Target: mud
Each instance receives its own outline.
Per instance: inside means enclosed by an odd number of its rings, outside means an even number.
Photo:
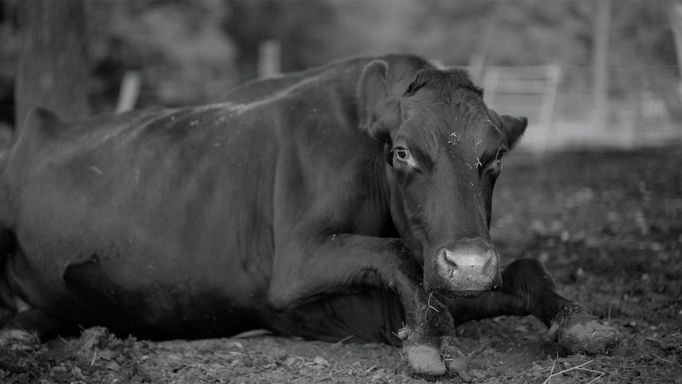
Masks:
[[[622,331],[624,337],[619,346],[603,355],[568,354],[549,339],[547,328],[534,318],[503,317],[464,324],[456,330],[473,383],[682,383],[682,150],[679,146],[631,152],[571,152],[544,158],[512,154],[499,181],[494,204],[493,237],[506,263],[518,257],[536,257],[544,263],[563,295],[579,301],[598,318]],[[156,342],[114,337],[101,327],[85,330],[80,337],[59,338],[43,344],[33,343],[26,348],[0,349],[0,383],[364,383],[426,383],[423,379],[414,376],[405,366],[401,350],[384,345],[356,343],[351,339],[330,343],[264,335],[245,338]],[[441,382],[462,382],[459,377],[445,377]],[[590,329],[574,329],[581,336]]]

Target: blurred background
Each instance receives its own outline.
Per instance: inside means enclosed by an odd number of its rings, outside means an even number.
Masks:
[[[524,148],[540,152],[569,147],[602,146],[630,148],[667,143],[682,139],[682,88],[680,80],[682,49],[682,2],[671,0],[475,0],[318,0],[314,1],[236,0],[46,1],[0,0],[0,122],[11,127],[21,120],[14,99],[29,97],[17,82],[18,76],[38,82],[48,66],[60,74],[47,85],[67,81],[70,93],[84,90],[84,100],[78,101],[77,95],[61,96],[72,104],[55,109],[64,117],[157,105],[176,106],[210,102],[236,85],[260,77],[307,68],[349,56],[402,52],[419,54],[442,66],[468,67],[476,81],[485,87],[487,103],[500,112],[528,116],[532,124],[523,142]],[[21,65],[21,54],[29,50],[31,59]]]

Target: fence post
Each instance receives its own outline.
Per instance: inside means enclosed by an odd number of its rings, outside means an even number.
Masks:
[[[595,2],[595,11],[593,41],[593,90],[594,116],[595,124],[604,124],[607,122],[608,112],[608,45],[610,25],[611,0],[599,0]]]
[[[140,74],[136,71],[127,71],[124,76],[122,82],[116,109],[117,113],[133,110],[138,97],[141,84]]]
[[[278,75],[281,70],[281,45],[279,41],[273,39],[269,39],[261,42],[259,46],[259,51],[258,74],[260,79],[272,77]]]
[[[495,101],[495,96],[499,80],[499,70],[496,68],[489,68],[484,75],[482,80],[481,80],[483,87],[486,91],[485,96],[486,100],[486,104],[493,106]]]
[[[670,23],[672,27],[674,40],[675,43],[679,75],[682,76],[682,2],[678,0],[670,3],[670,12],[668,12],[670,19]],[[682,98],[682,80],[678,84],[678,92]]]
[[[556,64],[551,64],[546,66],[546,81],[542,101],[540,115],[540,124],[542,127],[542,152],[546,151],[549,144],[549,139],[552,137],[554,114],[558,89],[562,74],[562,69],[560,65]]]

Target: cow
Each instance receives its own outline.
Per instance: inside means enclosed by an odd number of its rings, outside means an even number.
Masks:
[[[515,146],[527,127],[527,118],[501,115],[484,105],[483,92],[462,69],[441,70],[412,54],[347,59],[306,71],[243,85],[212,104],[172,109],[156,108],[65,123],[46,110],[36,109],[0,162],[0,347],[31,332],[45,338],[103,324],[115,333],[151,339],[222,337],[261,327],[279,334],[334,341],[351,336],[360,341],[383,342],[403,347],[408,365],[417,375],[438,376],[451,372],[467,378],[465,358],[454,337],[454,325],[470,320],[501,315],[534,315],[548,327],[550,335],[570,352],[602,353],[619,341],[619,331],[601,322],[576,302],[560,296],[540,263],[533,259],[518,259],[503,269],[489,233],[493,189],[504,155]]]

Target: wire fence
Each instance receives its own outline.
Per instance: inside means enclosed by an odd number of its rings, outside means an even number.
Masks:
[[[636,66],[616,65],[608,67],[612,79],[608,85],[609,95],[607,104],[600,110],[595,105],[589,67],[551,65],[524,67],[487,67],[482,82],[486,92],[486,103],[500,113],[528,116],[529,126],[521,147],[536,152],[545,152],[570,147],[607,147],[632,148],[682,142],[682,90],[676,67],[666,66]]]

